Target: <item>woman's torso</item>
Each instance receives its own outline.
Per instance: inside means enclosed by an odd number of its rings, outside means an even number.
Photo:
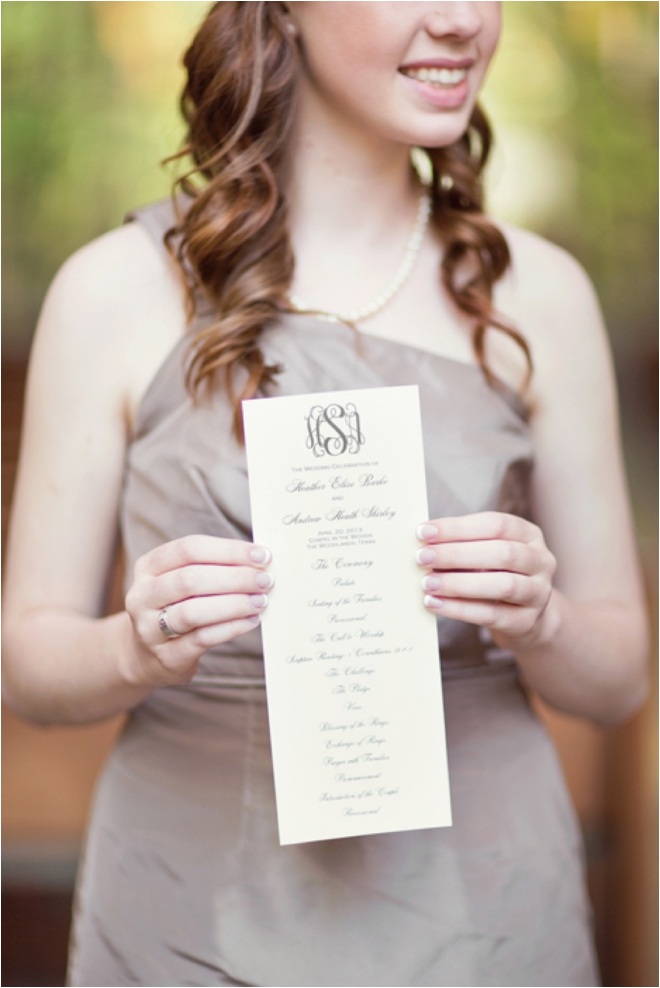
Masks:
[[[596,985],[575,825],[552,748],[529,708],[517,678],[515,662],[475,627],[439,618],[454,823],[450,829],[393,834],[280,848],[277,835],[259,629],[206,653],[188,686],[157,690],[133,712],[100,784],[80,889],[72,968],[73,984],[218,984],[221,971],[243,983],[265,985]],[[492,391],[476,366],[368,335],[357,341],[351,328],[303,316],[287,316],[263,335],[265,361],[282,366],[273,395],[416,384],[420,392],[430,518],[494,509],[528,516],[532,448],[528,427],[514,397]],[[245,453],[231,435],[231,407],[220,388],[208,402],[193,403],[184,386],[183,365],[188,339],[182,339],[157,373],[140,406],[126,463],[121,519],[129,574],[136,559],[160,543],[194,532],[248,540],[251,534]]]

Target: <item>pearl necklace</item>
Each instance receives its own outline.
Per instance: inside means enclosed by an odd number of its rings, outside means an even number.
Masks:
[[[353,323],[367,319],[384,308],[401,288],[409,276],[417,258],[424,237],[432,207],[432,200],[428,192],[423,192],[420,196],[416,220],[400,265],[393,279],[387,288],[375,299],[371,303],[344,313],[323,312],[323,316],[330,321],[339,321]],[[306,311],[316,311],[313,307],[304,302],[298,295],[290,294],[288,299],[292,307],[299,312]]]

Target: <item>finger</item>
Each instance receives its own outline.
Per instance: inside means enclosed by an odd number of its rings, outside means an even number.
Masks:
[[[531,577],[505,572],[495,572],[481,573],[460,573],[450,572],[439,574],[434,572],[426,575],[421,582],[424,590],[438,597],[501,601],[522,606],[543,605],[549,592],[547,582]]]
[[[198,628],[180,637],[168,640],[158,651],[159,663],[169,674],[168,678],[170,682],[187,682],[193,674],[201,654],[210,649],[255,629],[258,625],[260,615],[238,619]]]
[[[189,598],[211,595],[238,593],[261,593],[270,589],[275,581],[270,573],[250,567],[243,566],[215,565],[206,564],[185,566],[145,581],[137,588],[144,606],[159,609]]]
[[[139,559],[136,564],[136,576],[150,575],[155,576],[183,567],[196,564],[208,564],[265,567],[271,562],[271,552],[264,547],[237,539],[225,539],[204,535],[191,535],[160,545]]]
[[[451,619],[482,626],[509,634],[522,635],[531,630],[538,619],[539,613],[537,608],[522,607],[504,603],[494,603],[489,601],[442,598],[427,595],[424,599],[424,605],[429,610]]]
[[[201,627],[220,624],[257,615],[265,609],[268,603],[267,594],[226,594],[219,596],[194,597],[167,607],[167,621],[172,631],[181,636]],[[161,641],[163,635],[159,628]]]
[[[501,512],[491,511],[450,518],[437,519],[425,523],[417,528],[417,538],[427,543],[460,542],[491,540],[508,540],[529,543],[536,541],[541,537],[540,529],[534,524],[518,516]]]
[[[498,570],[531,575],[542,569],[542,560],[539,556],[538,549],[521,542],[492,540],[486,541],[461,542],[426,545],[415,554],[418,565],[439,570]]]

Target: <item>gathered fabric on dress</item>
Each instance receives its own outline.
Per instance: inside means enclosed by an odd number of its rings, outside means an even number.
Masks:
[[[598,984],[579,833],[553,746],[529,705],[512,656],[496,647],[484,629],[439,617],[438,621],[454,825],[450,827],[279,847],[259,628],[206,653],[189,685],[158,689],[132,710],[98,785],[77,887],[68,984],[79,986],[121,985],[390,986],[592,986]],[[269,394],[282,395],[413,384],[419,385],[430,518],[496,510],[528,516],[533,450],[528,426],[516,396],[491,389],[477,366],[355,331],[346,325],[297,314],[287,315],[262,335],[265,361],[283,368]],[[232,409],[221,387],[207,401],[193,402],[183,380],[190,333],[169,354],[142,399],[127,457],[120,517],[129,575],[136,560],[157,545],[193,533],[250,540],[251,529],[245,452],[231,434]],[[173,221],[169,202],[133,214],[158,240]]]

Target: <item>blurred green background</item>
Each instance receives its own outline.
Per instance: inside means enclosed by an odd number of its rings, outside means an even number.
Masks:
[[[634,494],[641,534],[649,532],[655,499],[653,459],[636,448],[648,438],[640,401],[653,400],[657,290],[657,4],[649,2],[505,2],[503,41],[482,97],[494,125],[497,143],[489,173],[490,205],[495,215],[539,232],[572,251],[588,270],[602,299],[620,373],[632,457]],[[128,209],[168,194],[172,175],[157,163],[179,145],[182,133],[176,102],[183,80],[180,55],[209,4],[194,2],[3,2],[3,316],[5,356],[20,358],[26,353],[44,291],[59,264],[80,245],[119,223]]]
[[[504,2],[504,29],[500,49],[482,95],[497,141],[487,177],[489,207],[495,216],[534,230],[573,252],[592,277],[602,302],[614,352],[621,398],[623,433],[640,553],[651,601],[655,599],[657,564],[657,253],[658,5],[654,2],[556,2]],[[180,56],[210,4],[197,2],[25,2],[2,2],[3,148],[3,364],[5,421],[3,507],[10,497],[18,440],[24,367],[41,301],[58,266],[79,246],[120,223],[127,210],[169,194],[173,175],[158,162],[178,148],[184,132],[176,104],[184,79]],[[657,783],[656,707],[652,704],[629,725],[606,736],[568,719],[550,721],[586,837],[590,882],[606,985],[657,984],[655,903]],[[62,728],[43,734],[6,714],[4,830],[9,839],[10,874],[25,880],[24,861],[34,861],[38,843],[46,861],[74,862],[94,777],[119,723],[76,731]],[[37,949],[25,947],[7,984],[62,984],[33,968]],[[35,925],[18,917],[9,944]],[[13,911],[33,908],[14,888]],[[68,897],[61,913],[63,952],[70,904]],[[51,841],[70,841],[62,853]],[[65,869],[67,896],[72,872]],[[30,973],[21,965],[32,956]]]

